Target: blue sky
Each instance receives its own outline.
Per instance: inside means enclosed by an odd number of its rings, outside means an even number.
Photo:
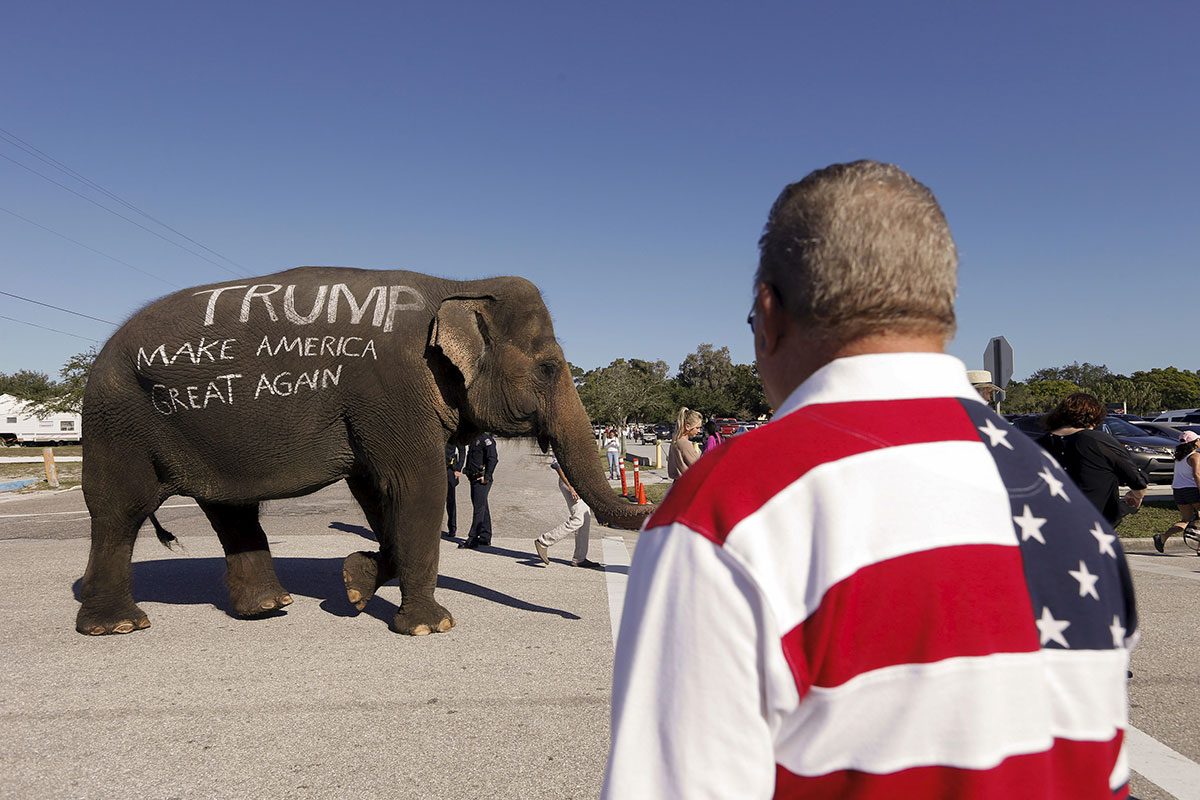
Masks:
[[[959,333],[949,350],[977,369],[988,339],[1004,334],[1014,347],[1017,378],[1038,368],[1088,360],[1122,373],[1159,366],[1200,369],[1186,316],[1200,248],[1199,6],[1181,1],[1026,3],[421,3],[213,2],[9,3],[0,35],[0,290],[119,324],[146,302],[178,288],[308,264],[403,268],[456,278],[520,274],[540,285],[569,361],[589,369],[628,356],[678,364],[702,342],[729,347],[736,363],[754,359],[746,316],[759,234],[770,204],[784,185],[828,163],[865,158],[896,162],[935,191],[947,215],[960,250]],[[68,357],[109,336],[114,327],[0,295],[0,372],[35,368],[55,376]],[[11,136],[29,144],[193,240],[184,240],[20,150]],[[194,255],[27,170],[32,169],[200,254]]]

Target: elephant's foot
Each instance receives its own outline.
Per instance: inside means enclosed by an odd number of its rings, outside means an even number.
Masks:
[[[418,636],[449,631],[456,623],[450,612],[435,601],[430,600],[423,603],[403,602],[391,625],[392,630],[402,634]]]
[[[381,570],[377,553],[358,551],[347,556],[343,564],[343,576],[349,602],[359,610],[363,610],[378,588],[395,576],[388,570]]]
[[[233,614],[243,617],[253,617],[279,610],[293,602],[293,598],[280,584],[274,572],[269,552],[260,550],[241,553],[227,556],[227,577]]]
[[[276,611],[293,603],[293,597],[280,585],[276,582],[273,586],[247,587],[240,587],[236,592],[231,585],[230,596],[233,613],[238,616],[245,617],[256,617]]]
[[[130,599],[125,602],[111,607],[100,607],[94,604],[84,604],[77,612],[76,630],[82,634],[93,635],[125,634],[150,627],[150,621],[145,613]]]

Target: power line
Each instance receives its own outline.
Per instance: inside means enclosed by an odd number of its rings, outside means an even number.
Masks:
[[[190,249],[179,243],[127,217],[87,196],[12,158],[0,152],[0,157],[28,171],[94,205],[171,244],[237,277],[242,277],[242,274],[235,272],[224,265]]]
[[[142,274],[176,288],[181,288],[180,286],[159,276],[87,245],[50,228],[34,221],[6,208],[0,207],[0,211],[8,214],[90,251],[136,271]]]
[[[202,244],[130,203],[102,186],[79,173],[7,130],[0,128],[0,137],[38,159],[89,186],[131,210],[191,243],[237,267],[245,274],[249,271],[245,266]]]
[[[31,323],[6,316],[0,314],[0,319],[2,319],[40,329],[53,332],[96,343],[100,343],[100,340],[71,333],[52,328]]]
[[[0,295],[3,295],[63,312],[77,316],[115,326],[119,324],[110,321],[97,318],[84,314],[42,302],[20,296],[4,291],[0,291]]]

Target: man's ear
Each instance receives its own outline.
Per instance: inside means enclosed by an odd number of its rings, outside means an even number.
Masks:
[[[448,298],[441,303],[433,323],[428,344],[439,349],[445,356],[462,373],[465,386],[470,387],[478,374],[482,360],[487,352],[489,338],[486,312],[489,304],[486,298]]]
[[[772,355],[779,346],[787,321],[787,314],[777,293],[773,287],[765,283],[760,283],[757,288],[755,309],[754,332],[755,351],[764,355]]]

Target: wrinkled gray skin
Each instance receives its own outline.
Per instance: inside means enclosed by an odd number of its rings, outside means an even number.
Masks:
[[[345,478],[381,545],[378,553],[354,553],[346,559],[343,570],[349,601],[361,609],[381,584],[398,576],[403,599],[392,628],[414,635],[450,630],[454,617],[434,599],[445,492],[444,444],[469,441],[484,429],[500,436],[534,436],[545,450],[552,446],[567,475],[602,523],[638,528],[649,508],[632,505],[613,494],[601,470],[591,429],[537,287],[517,276],[459,283],[410,272],[308,266],[267,276],[183,290],[145,307],[117,331],[101,351],[90,373],[83,409],[83,491],[92,520],[91,552],[82,584],[76,630],[89,634],[127,633],[150,625],[131,593],[131,555],[138,529],[150,517],[164,541],[171,538],[150,515],[172,494],[194,497],[213,525],[225,550],[233,612],[246,617],[271,612],[292,602],[276,577],[258,513],[259,501],[300,496]]]

